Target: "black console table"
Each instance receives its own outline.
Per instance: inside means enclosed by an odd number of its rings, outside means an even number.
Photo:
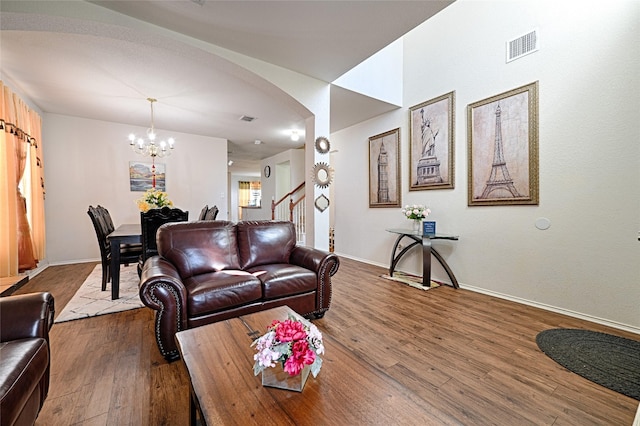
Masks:
[[[431,240],[458,240],[458,236],[442,234],[424,235],[419,232],[408,229],[387,229],[387,231],[398,235],[392,250],[389,271],[389,275],[392,277],[396,266],[400,259],[412,248],[417,245],[421,244],[423,253],[422,262],[423,260],[423,286],[430,287],[431,283],[431,254],[435,257],[445,270],[451,281],[454,288],[459,288],[458,281],[450,268],[444,259],[432,246]],[[409,244],[398,251],[401,240],[406,237],[414,241]]]

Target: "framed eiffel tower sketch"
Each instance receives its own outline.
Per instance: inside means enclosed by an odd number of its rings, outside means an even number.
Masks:
[[[455,91],[446,94],[414,106],[409,109],[410,146],[409,150],[410,160],[409,187],[410,191],[433,189],[454,189],[454,127]]]
[[[468,105],[467,109],[468,129],[468,206],[497,205],[539,205],[538,121],[538,81]]]
[[[396,208],[401,206],[400,158],[400,127],[369,138],[369,208],[382,207],[387,207]]]

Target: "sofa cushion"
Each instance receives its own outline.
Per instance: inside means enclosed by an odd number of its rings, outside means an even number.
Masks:
[[[0,357],[2,361],[0,365],[0,400],[2,424],[12,424],[19,418],[35,418],[38,414],[41,395],[41,379],[49,366],[49,352],[47,343],[44,338],[27,338],[0,343]],[[28,413],[21,413],[26,409],[32,412]]]
[[[292,222],[280,221],[245,221],[237,223],[238,252],[239,253],[241,269],[246,270],[252,267],[262,265],[284,263],[289,263],[291,253],[296,244],[295,228]]]
[[[196,317],[250,303],[262,299],[262,285],[260,280],[248,272],[236,270],[226,270],[218,272],[198,275],[185,280],[184,284],[188,291],[187,313],[189,317]]]
[[[224,221],[207,221],[203,222],[182,222],[165,224],[159,228],[157,235],[158,253],[174,265],[183,279],[202,274],[229,269],[240,269],[237,247],[237,243],[235,226],[232,222]]]
[[[317,278],[314,272],[298,266],[289,264],[271,264],[254,267],[247,270],[260,279],[263,289],[263,296],[265,300],[275,299],[317,290]]]

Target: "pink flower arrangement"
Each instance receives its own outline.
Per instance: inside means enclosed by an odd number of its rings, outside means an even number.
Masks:
[[[255,346],[257,352],[254,356],[254,375],[258,374],[267,368],[275,367],[280,362],[284,370],[291,376],[297,376],[306,365],[310,366],[311,372],[315,378],[321,369],[322,361],[319,355],[324,354],[324,348],[321,334],[315,325],[301,318],[297,318],[290,315],[288,319],[281,321],[276,320],[267,328],[267,333],[254,341],[251,346]]]

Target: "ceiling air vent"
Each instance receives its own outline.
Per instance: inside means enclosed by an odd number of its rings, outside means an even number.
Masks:
[[[506,43],[506,61],[507,63],[520,58],[534,52],[538,51],[538,30],[534,30],[526,34],[511,40]]]
[[[244,115],[240,117],[240,121],[251,122],[255,120],[255,117],[252,117]]]

